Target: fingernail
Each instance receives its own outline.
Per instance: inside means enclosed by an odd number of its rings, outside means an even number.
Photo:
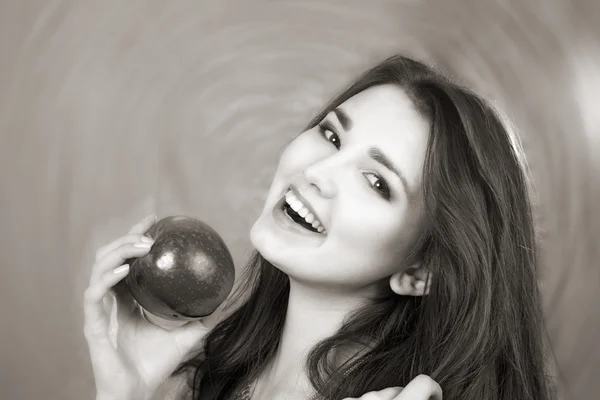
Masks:
[[[146,249],[150,248],[152,245],[152,243],[149,243],[144,242],[140,243],[135,243],[133,246],[137,248],[141,248]]]
[[[144,236],[142,236],[141,239],[142,242],[149,243],[151,244],[154,243],[154,240],[148,237]]]
[[[114,274],[118,274],[126,271],[129,270],[129,264],[124,264],[114,269],[113,272]]]

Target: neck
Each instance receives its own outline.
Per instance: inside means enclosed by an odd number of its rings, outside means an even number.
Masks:
[[[306,360],[309,352],[319,342],[335,334],[341,326],[345,317],[364,302],[365,297],[354,293],[353,294],[328,291],[324,289],[311,287],[296,281],[290,278],[290,289],[287,312],[281,339],[275,356],[265,372],[262,386],[265,390],[275,394],[288,390],[294,392],[301,392],[305,396],[311,387],[304,371]],[[265,386],[271,388],[266,390]]]

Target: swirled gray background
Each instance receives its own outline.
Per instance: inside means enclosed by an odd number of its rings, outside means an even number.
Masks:
[[[600,3],[594,0],[523,0],[215,1],[142,1],[4,0],[0,2],[0,340],[0,396],[4,399],[91,399],[95,389],[82,329],[82,293],[86,286],[95,249],[125,231],[136,220],[154,210],[161,216],[178,213],[197,216],[217,228],[231,248],[238,266],[245,262],[250,250],[247,232],[262,206],[279,149],[304,125],[318,107],[359,72],[397,50],[436,63],[496,102],[510,113],[523,133],[530,164],[539,191],[538,218],[544,236],[542,277],[549,332],[560,369],[562,398],[595,398],[600,391],[600,323],[599,212],[600,88]]]

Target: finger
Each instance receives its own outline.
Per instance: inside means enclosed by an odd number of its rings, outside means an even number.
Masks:
[[[89,286],[84,293],[84,333],[87,340],[93,342],[104,342],[108,340],[108,329],[109,317],[104,307],[103,300],[110,288],[123,279],[128,274],[128,267],[118,267],[114,272],[105,274],[92,285]]]
[[[364,394],[359,398],[346,398],[342,400],[394,400],[395,396],[401,392],[403,388],[401,387],[389,387],[382,390],[368,392]]]
[[[130,243],[144,242],[151,243],[153,242],[153,239],[143,235],[135,233],[136,234],[128,234],[117,239],[98,249],[96,253],[96,262],[102,258],[107,254],[123,244]]]
[[[393,400],[395,396],[396,396],[402,392],[403,388],[401,387],[390,387],[376,392],[380,397],[381,399],[388,400]]]
[[[107,255],[94,266],[94,274],[85,293],[86,316],[90,322],[86,329],[90,329],[92,335],[97,335],[101,337],[106,334],[108,327],[108,316],[103,306],[103,297],[128,274],[127,270],[121,270],[118,268],[127,258],[140,257],[146,254],[151,250],[148,246],[140,247],[141,243],[135,244],[124,244],[111,253]],[[117,300],[124,303],[123,311],[127,309],[131,310],[132,302],[127,300],[123,295]]]
[[[129,232],[130,233],[144,234],[157,220],[157,216],[153,213],[140,221],[131,228]]]
[[[392,400],[442,400],[442,391],[440,385],[430,377],[426,375],[418,375],[404,387],[400,394]]]
[[[151,250],[152,243],[138,242],[136,243],[126,243],[121,245],[106,255],[95,263],[90,280],[90,285],[93,285],[98,278],[104,275],[105,272],[115,269],[127,260],[131,258],[138,258],[144,256]]]
[[[136,316],[141,317],[139,314],[138,305],[124,279],[115,284],[110,290],[116,300],[117,306],[117,316],[119,324],[128,322],[131,318]]]

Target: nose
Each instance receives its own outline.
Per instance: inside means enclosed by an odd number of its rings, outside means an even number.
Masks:
[[[325,198],[333,198],[337,193],[337,188],[331,173],[331,171],[325,169],[323,163],[314,163],[305,168],[303,173],[306,180],[311,186],[315,186],[321,196]]]

